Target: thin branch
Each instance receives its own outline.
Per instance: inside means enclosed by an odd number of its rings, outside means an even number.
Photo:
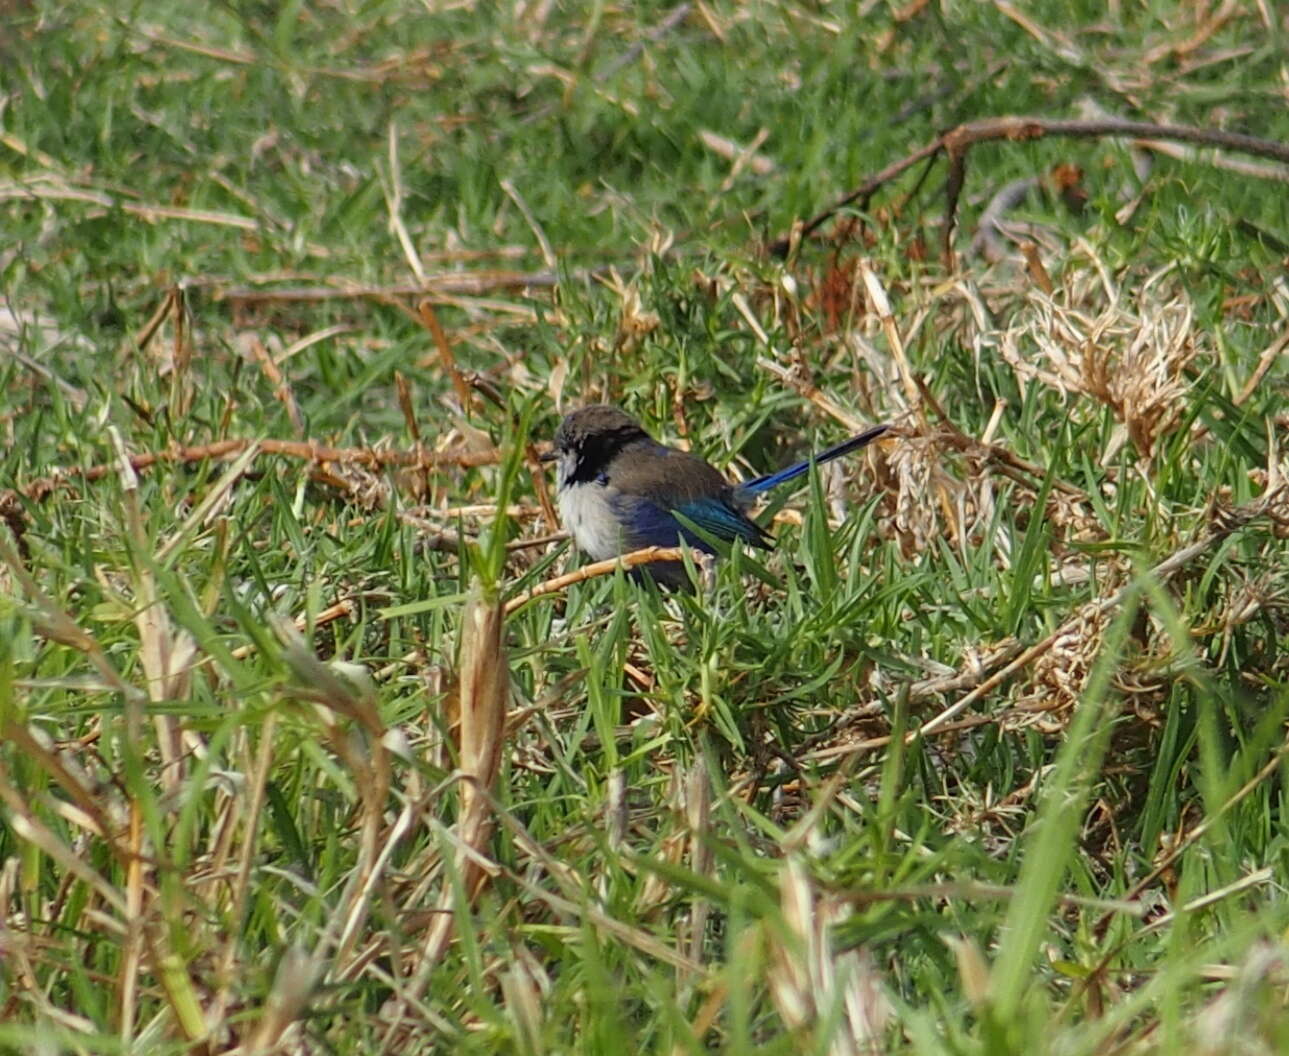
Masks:
[[[1262,157],[1289,164],[1289,144],[1248,135],[1204,128],[1115,119],[1055,120],[1031,116],[1001,116],[965,123],[937,137],[927,144],[872,176],[805,223],[800,230],[800,238],[810,235],[842,209],[857,201],[864,203],[880,188],[919,162],[945,152],[951,163],[947,192],[949,207],[945,222],[945,243],[946,263],[951,265],[952,257],[950,250],[956,203],[965,175],[965,154],[975,144],[1000,140],[1025,141],[1051,137],[1082,138],[1125,138],[1192,143]],[[785,235],[770,244],[770,252],[782,258],[789,249],[789,236]]]
[[[470,468],[500,463],[502,456],[500,451],[457,451],[433,452],[418,448],[410,451],[384,450],[369,448],[338,448],[307,441],[230,439],[213,443],[138,454],[130,457],[129,462],[134,470],[142,470],[159,463],[192,463],[212,459],[230,459],[258,442],[260,454],[278,455],[318,463],[356,464],[375,469],[392,467],[422,469],[446,467]],[[84,467],[64,467],[29,483],[21,490],[28,498],[41,499],[63,484],[77,480],[92,482],[117,471],[120,464],[114,462]]]
[[[609,575],[619,568],[631,569],[641,565],[664,561],[679,562],[688,549],[684,547],[650,547],[584,566],[572,572],[550,579],[527,592],[506,602],[505,612],[507,616],[534,599],[559,592],[572,585],[600,576]],[[697,558],[703,555],[690,551]]]

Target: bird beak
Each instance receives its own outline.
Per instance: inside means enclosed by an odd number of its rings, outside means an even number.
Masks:
[[[538,455],[539,462],[546,463],[557,461],[558,455],[554,450]]]

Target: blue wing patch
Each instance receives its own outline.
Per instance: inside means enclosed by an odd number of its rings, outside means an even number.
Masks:
[[[707,553],[715,553],[710,543],[681,522],[672,512],[650,501],[638,499],[624,503],[623,516],[631,544],[636,547],[653,546],[676,546],[682,541]],[[674,511],[700,530],[717,539],[728,541],[740,539],[751,545],[768,549],[772,539],[762,528],[739,511],[717,498],[703,498],[678,505]]]
[[[767,549],[771,547],[771,537],[757,524],[736,508],[718,498],[705,498],[691,501],[677,507],[677,512],[701,529],[720,539],[731,541],[737,538],[751,545]],[[693,545],[703,545],[698,539],[692,539]],[[687,535],[693,534],[686,530]]]

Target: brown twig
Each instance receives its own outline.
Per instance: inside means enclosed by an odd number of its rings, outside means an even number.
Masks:
[[[473,407],[473,402],[471,389],[457,365],[450,342],[429,299],[421,299],[417,306],[418,318],[432,336],[442,367],[452,383],[463,413],[469,415]]]
[[[251,334],[248,343],[250,353],[271,385],[274,389],[274,396],[285,408],[289,419],[297,434],[302,434],[305,430],[304,421],[290,385],[282,371],[261,341]]]
[[[595,577],[612,574],[618,568],[630,569],[641,565],[664,561],[677,562],[683,560],[687,547],[649,547],[581,567],[573,572],[552,578],[506,603],[505,612],[507,616],[532,600],[562,591],[569,586]]]
[[[1238,133],[1194,127],[1115,119],[1057,120],[1031,116],[998,116],[965,123],[943,134],[907,156],[881,170],[802,225],[799,237],[809,236],[843,208],[859,200],[862,208],[877,190],[919,162],[944,152],[951,162],[946,189],[947,206],[942,249],[947,268],[953,265],[952,243],[956,206],[965,178],[965,156],[970,147],[980,143],[1002,140],[1025,141],[1051,137],[1084,138],[1108,137],[1163,140],[1200,144],[1289,163],[1289,144]],[[790,237],[785,235],[770,244],[770,253],[782,257],[788,252]]]
[[[384,450],[369,448],[337,448],[308,441],[290,441],[267,439],[258,441],[261,454],[278,455],[319,463],[357,464],[374,469],[393,467],[417,469],[448,467],[470,468],[500,463],[503,454],[498,451],[455,451],[435,452],[418,449],[410,451]],[[231,439],[212,443],[138,454],[130,457],[130,465],[137,471],[162,463],[190,463],[235,456],[257,441],[246,439]],[[117,471],[117,462],[83,467],[64,467],[31,482],[21,490],[29,498],[42,498],[61,485],[76,480],[91,482]]]

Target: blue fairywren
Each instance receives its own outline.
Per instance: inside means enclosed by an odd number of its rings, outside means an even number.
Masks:
[[[710,464],[695,455],[665,446],[652,439],[636,420],[612,405],[586,406],[565,416],[554,437],[554,452],[544,458],[558,463],[558,504],[561,518],[578,547],[595,560],[603,560],[649,546],[671,547],[684,543],[713,554],[713,546],[678,519],[677,514],[713,538],[729,541],[738,540],[768,550],[773,538],[745,513],[760,494],[805,474],[812,464],[822,465],[864,446],[889,429],[882,424],[782,470],[734,485]],[[666,586],[679,587],[688,584],[683,565],[673,561],[648,565],[648,575]]]

